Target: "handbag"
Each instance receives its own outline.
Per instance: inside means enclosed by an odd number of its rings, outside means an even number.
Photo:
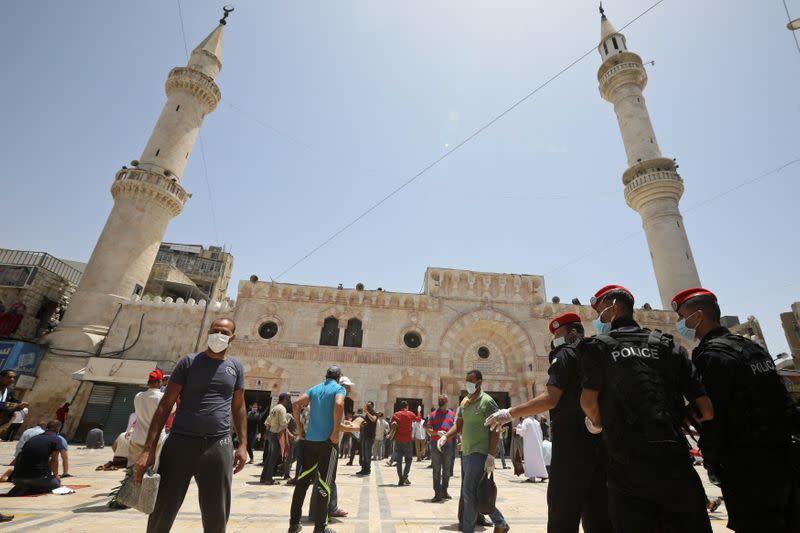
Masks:
[[[484,472],[484,473],[478,485],[477,492],[478,499],[477,504],[477,509],[480,514],[490,514],[495,511],[496,505],[497,488],[494,481],[492,472]]]
[[[134,508],[143,513],[150,514],[154,509],[157,497],[160,480],[160,475],[151,468],[146,471],[140,484],[135,482],[131,468],[131,475],[127,476],[118,493],[116,499],[118,503],[131,508]]]

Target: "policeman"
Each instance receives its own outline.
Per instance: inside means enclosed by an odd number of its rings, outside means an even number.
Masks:
[[[599,290],[590,301],[598,317],[593,323],[599,335],[581,342],[579,347],[583,377],[580,403],[585,414],[587,427],[603,434],[608,455],[607,480],[610,519],[617,533],[653,531],[691,533],[711,533],[711,528],[705,504],[705,495],[700,478],[694,469],[687,442],[682,430],[686,401],[695,410],[698,422],[714,418],[711,403],[684,349],[676,345],[670,335],[641,328],[633,318],[634,296],[621,285],[608,285]]]
[[[797,429],[797,409],[778,375],[772,358],[760,345],[744,337],[733,334],[720,324],[720,311],[715,294],[703,288],[692,288],[679,293],[672,299],[672,308],[680,315],[677,331],[689,341],[700,339],[699,345],[693,350],[692,359],[715,408],[714,420],[702,423],[700,445],[706,464],[717,469],[722,483],[722,491],[729,515],[728,527],[738,532],[800,532],[797,473],[791,471],[789,455],[792,432]]]
[[[500,410],[486,419],[486,425],[498,430],[505,424],[519,417],[531,416],[550,410],[552,426],[552,454],[549,483],[547,492],[548,510],[547,533],[577,533],[581,522],[586,533],[604,533],[613,531],[608,517],[604,447],[600,436],[589,434],[584,423],[584,416],[580,406],[581,377],[576,347],[585,334],[579,316],[572,312],[566,312],[553,318],[549,325],[549,329],[554,338],[551,344],[549,376],[546,391],[524,404]]]

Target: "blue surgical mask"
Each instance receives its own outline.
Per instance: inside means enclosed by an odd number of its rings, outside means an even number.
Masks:
[[[470,382],[466,382],[466,388],[467,392],[471,395],[472,394],[476,391],[477,387],[475,383]]]
[[[598,316],[593,322],[594,327],[598,334],[606,334],[611,330],[611,326],[614,318],[608,322],[603,322],[601,319],[604,314],[615,305],[615,299],[610,305],[600,312]]]
[[[696,341],[696,328],[689,328],[686,324],[687,319],[697,313],[697,310],[686,318],[679,320],[676,324],[676,329],[679,334],[687,340],[691,342]]]

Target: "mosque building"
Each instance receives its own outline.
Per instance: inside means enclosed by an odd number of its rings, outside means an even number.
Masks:
[[[221,66],[225,18],[192,52],[187,65],[172,69],[166,80],[167,101],[141,156],[118,172],[110,189],[115,203],[61,324],[44,340],[48,349],[39,367],[35,385],[25,396],[36,413],[52,413],[66,400],[72,404],[65,433],[78,438],[97,423],[105,424],[108,439],[126,424],[135,393],[145,388],[144,377],[156,367],[168,374],[182,355],[205,348],[206,330],[216,317],[233,317],[238,328],[229,352],[244,363],[247,399],[267,404],[283,390],[297,395],[322,379],[329,364],[338,363],[355,384],[348,406],[359,407],[371,399],[379,410],[391,412],[402,398],[429,410],[441,392],[456,398],[461,394],[466,370],[477,368],[484,373],[484,388],[503,405],[522,403],[545,388],[550,347],[549,319],[565,310],[579,313],[590,335],[594,312],[589,305],[555,303],[547,297],[544,278],[538,275],[489,273],[433,267],[425,270],[423,293],[401,293],[378,289],[315,286],[259,281],[255,276],[239,282],[235,300],[210,301],[165,297],[142,297],[169,221],[179,214],[190,195],[182,185],[183,173],[205,116],[213,111],[222,97],[217,81]],[[601,20],[599,88],[602,98],[613,103],[630,167],[622,175],[626,202],[641,215],[664,309],[675,292],[701,284],[678,206],[684,188],[674,160],[661,154],[642,93],[648,79],[640,56],[630,51],[626,39],[603,14]],[[647,327],[673,332],[675,313],[646,307],[635,311],[638,322]]]

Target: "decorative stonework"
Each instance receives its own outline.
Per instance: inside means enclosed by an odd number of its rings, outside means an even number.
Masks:
[[[657,171],[639,176],[626,185],[624,194],[627,204],[633,209],[638,211],[647,203],[655,199],[663,198],[667,197],[676,201],[680,199],[684,190],[682,178],[675,171]]]
[[[601,96],[606,100],[612,102],[617,89],[626,84],[635,84],[640,90],[644,89],[647,83],[647,75],[640,56],[631,52],[623,52],[606,61],[599,68],[597,76]]]
[[[154,202],[170,212],[173,217],[180,213],[189,195],[177,181],[151,171],[142,169],[123,169],[117,172],[115,180],[110,189],[115,200],[124,197],[138,199],[144,199]]]
[[[204,114],[208,114],[214,110],[221,99],[221,93],[218,87],[212,78],[194,69],[187,67],[176,67],[171,70],[169,74],[165,85],[165,89],[168,96],[172,90],[181,89],[186,90],[193,94],[204,105]]]

